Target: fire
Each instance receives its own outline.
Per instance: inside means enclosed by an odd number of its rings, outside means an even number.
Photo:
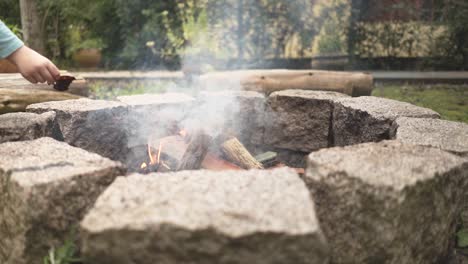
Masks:
[[[179,135],[185,138],[187,135],[187,131],[184,129],[182,129],[179,131]]]
[[[161,140],[159,145],[157,157],[157,164],[160,164],[160,161],[162,148],[163,144],[162,146],[162,140]]]
[[[150,159],[150,163],[151,165],[155,164],[155,162],[151,149],[150,145],[148,145],[148,154]]]
[[[170,152],[173,143],[178,144],[178,141],[184,141],[188,134],[185,129],[182,129],[173,136],[171,136],[164,138],[160,138],[159,142],[149,137],[146,151],[148,156],[148,160],[143,162],[140,167],[140,170],[147,172],[165,172],[172,170],[171,166],[177,166],[173,164],[174,161],[169,157],[164,154],[168,149]],[[155,144],[159,144],[156,150]]]
[[[163,141],[161,140],[159,144],[158,150],[156,155],[153,154],[151,146],[148,143],[148,154],[150,161],[150,165],[156,165],[161,163],[161,156],[163,145]]]

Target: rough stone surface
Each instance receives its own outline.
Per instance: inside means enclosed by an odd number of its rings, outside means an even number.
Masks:
[[[41,138],[32,141],[10,142],[0,144],[0,214],[0,264],[19,264],[42,263],[43,258],[52,246],[57,247],[63,244],[73,228],[77,226],[87,210],[91,207],[101,192],[119,175],[126,173],[119,163],[68,145],[50,138]]]
[[[439,148],[463,156],[468,156],[468,124],[437,119],[417,118],[399,118],[393,123],[392,130],[392,138],[402,141],[402,142]]]
[[[267,116],[265,122],[265,143],[274,147],[288,149],[296,151],[310,152],[321,148],[325,148],[329,146],[329,132],[331,124],[331,118],[333,110],[333,101],[342,98],[349,97],[343,94],[333,92],[294,90],[285,90],[287,91],[276,92],[270,95],[268,99],[268,105]]]
[[[98,100],[82,99],[72,100],[49,102],[31,105],[26,109],[30,112],[41,113],[51,111],[56,112],[56,118],[62,132],[65,141],[71,145],[99,154],[110,159],[124,161],[127,150],[127,137],[126,133],[127,119],[127,109],[125,105],[118,102]]]
[[[325,235],[329,241],[333,263],[446,263],[444,259],[448,254],[454,236],[456,224],[463,202],[462,196],[468,187],[468,160],[438,149],[401,143],[397,141],[385,141],[378,143],[369,143],[342,148],[334,148],[323,150],[310,154],[305,180],[315,200],[319,219]]]
[[[177,126],[189,113],[195,99],[185,94],[179,93],[166,93],[162,94],[148,94],[129,96],[123,96],[116,98],[129,107],[129,111],[128,140],[129,147],[134,147],[147,144],[149,138],[154,137],[159,138],[176,132]]]
[[[200,105],[196,110],[189,118],[192,120],[199,120],[204,128],[214,137],[221,132],[224,132],[235,135],[242,143],[251,148],[258,145],[262,145],[264,133],[264,118],[265,98],[263,94],[249,91],[221,91],[217,92],[202,92],[199,97]]]
[[[0,115],[0,143],[12,141],[20,141],[36,139],[42,137],[52,137],[59,140],[63,139],[61,132],[55,120],[55,112],[48,112],[43,114],[25,113],[13,113]]]
[[[368,96],[353,98],[346,98],[338,100],[334,107],[333,116],[333,141],[335,146],[344,146],[367,142],[375,142],[387,139],[390,139],[390,128],[392,123],[396,118],[401,117],[430,118],[440,118],[440,115],[432,110],[420,107],[407,103],[388,99]]]
[[[133,175],[119,178],[101,195],[93,208],[81,223],[81,229],[83,236],[83,254],[90,263],[155,263],[176,264],[201,263],[205,264],[242,263],[327,263],[327,247],[314,213],[314,207],[306,187],[297,175],[290,169],[280,169],[272,171],[227,171],[223,172],[185,171],[177,173],[144,175]]]

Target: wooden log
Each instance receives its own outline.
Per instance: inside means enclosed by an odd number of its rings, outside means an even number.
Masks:
[[[44,84],[34,84],[30,83],[19,74],[0,74],[0,89],[23,89],[36,90],[55,91],[52,85]],[[79,76],[75,76],[76,80],[73,81],[68,88],[67,93],[73,94],[81,96],[85,96],[85,97],[89,95],[89,86],[87,81],[83,78]],[[66,71],[60,71],[61,75],[71,75]]]
[[[75,99],[82,98],[76,95],[61,92],[44,90],[32,89],[0,89],[0,114],[25,111],[26,107],[31,104],[51,101],[55,101]]]
[[[162,150],[161,154],[168,164],[173,170],[177,168],[187,150],[188,145],[185,141],[183,137],[178,135],[172,136],[164,137],[149,143],[153,153],[156,154],[160,145],[162,146]],[[228,170],[244,170],[236,165],[232,163],[220,158],[216,155],[212,153],[208,152],[202,162],[201,168],[209,170],[219,171]]]
[[[373,88],[373,78],[370,74],[354,72],[340,72],[312,70],[249,70],[245,71],[219,72],[205,74],[200,77],[200,82],[203,87],[212,87],[216,88],[223,87],[227,89],[239,89],[262,92],[268,94],[277,91],[292,89],[333,91],[355,96],[370,95]]]
[[[177,169],[178,171],[183,170],[193,170],[200,169],[203,161],[204,160],[211,142],[211,137],[201,131],[199,131],[189,136],[190,138],[189,143],[185,152],[181,160]]]
[[[251,154],[240,141],[236,138],[232,138],[221,144],[221,149],[223,153],[224,153],[228,160],[245,169],[263,169],[263,167]]]

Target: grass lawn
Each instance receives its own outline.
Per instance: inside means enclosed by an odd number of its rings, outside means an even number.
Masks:
[[[90,98],[95,99],[109,100],[113,100],[120,96],[132,95],[150,93],[148,94],[161,93],[177,90],[177,86],[174,82],[168,81],[141,81],[133,80],[131,81],[102,81],[90,82]]]
[[[468,123],[468,86],[464,85],[377,85],[374,90],[372,95],[411,103],[423,107],[429,108],[441,114],[443,119]]]

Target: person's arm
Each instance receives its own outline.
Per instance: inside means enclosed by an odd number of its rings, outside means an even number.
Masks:
[[[21,40],[12,33],[4,23],[0,20],[0,58],[6,58],[17,66],[19,71],[22,75],[25,78],[32,83],[42,83],[47,82],[50,84],[54,83],[57,78],[60,77],[60,73],[57,67],[49,60],[33,50],[25,46]]]

